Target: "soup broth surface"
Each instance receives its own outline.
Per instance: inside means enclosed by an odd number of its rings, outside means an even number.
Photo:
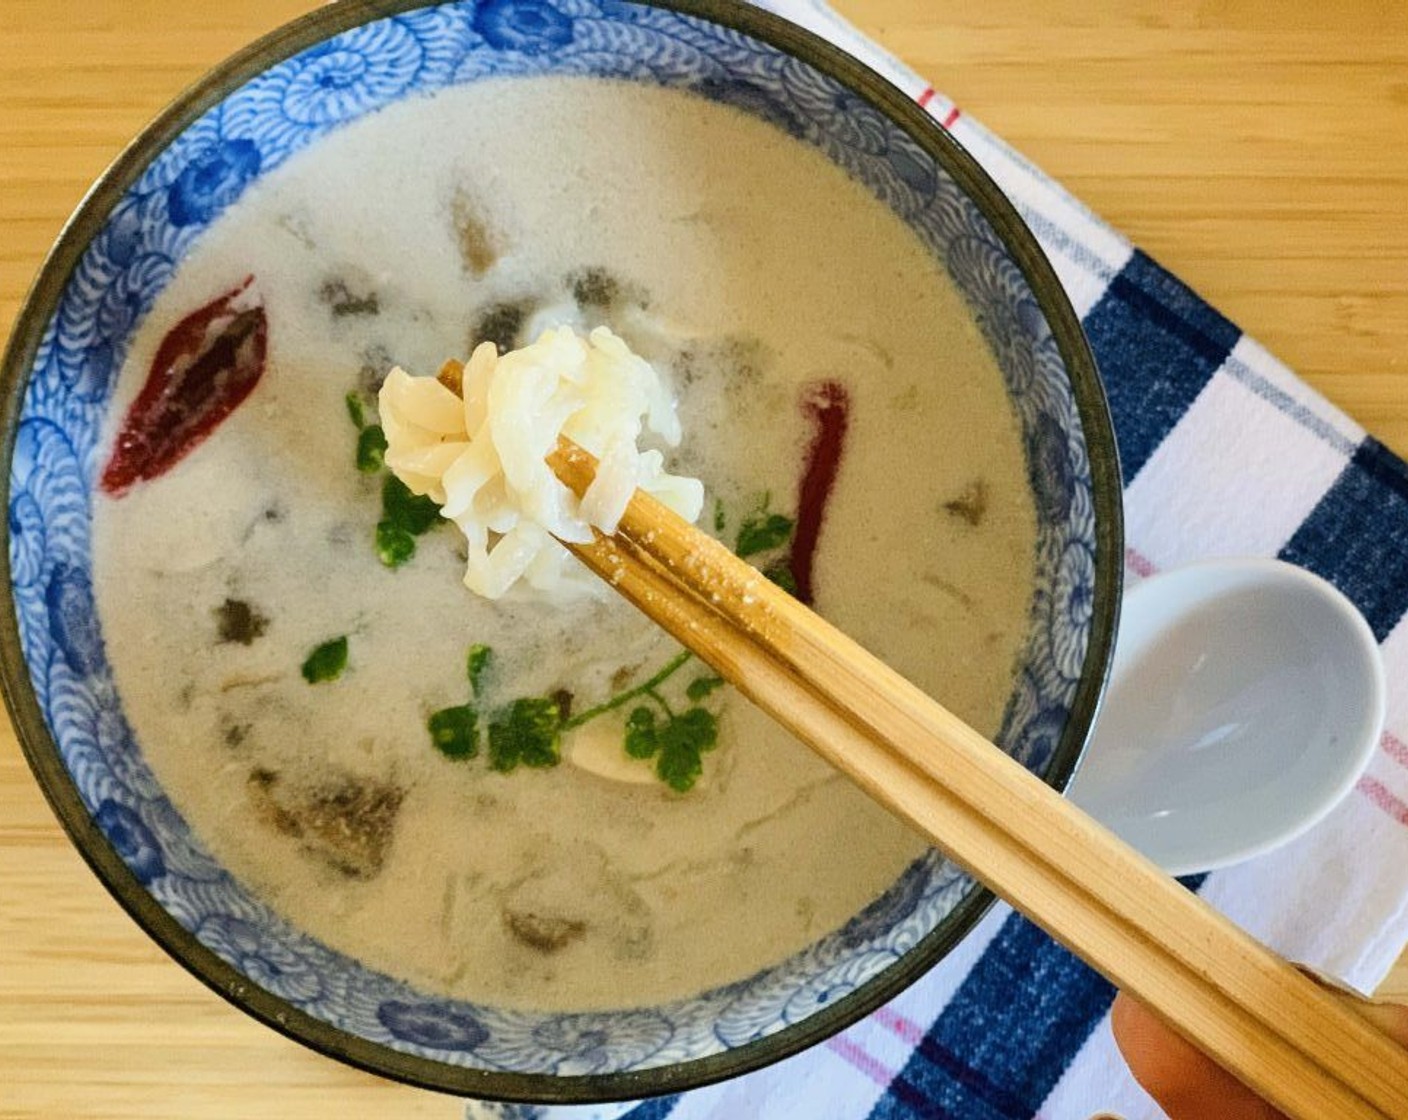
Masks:
[[[383,476],[357,470],[347,394],[369,395],[393,363],[427,375],[486,335],[513,345],[547,322],[606,323],[657,365],[676,391],[685,438],[666,465],[706,483],[705,526],[733,546],[744,523],[775,512],[792,519],[815,423],[800,403],[817,381],[840,382],[849,397],[848,430],[815,555],[815,609],[986,733],[997,731],[1025,639],[1032,591],[1035,520],[1017,427],[999,372],[958,292],[904,223],[818,152],[742,112],[672,90],[592,79],[492,79],[395,105],[348,126],[259,180],[204,233],[137,333],[115,390],[113,431],[146,378],[161,339],[187,315],[250,277],[268,316],[268,366],[253,395],[169,473],[94,505],[96,591],[103,632],[128,718],[158,779],[213,855],[296,926],[365,963],[430,991],[507,1006],[562,1011],[655,1004],[747,977],[838,928],[884,891],[924,849],[918,839],[727,686],[697,701],[717,719],[719,738],[694,789],[676,794],[621,749],[625,720],[637,706],[682,711],[707,666],[689,661],[656,690],[565,734],[557,768],[496,773],[485,758],[448,759],[426,731],[430,713],[469,701],[465,651],[474,643],[494,651],[474,702],[483,720],[518,697],[551,696],[579,714],[651,678],[680,648],[628,605],[610,596],[555,606],[514,596],[491,604],[464,591],[457,533],[448,525],[419,537],[414,559],[393,571],[374,551]],[[311,649],[344,635],[349,657],[338,679],[309,684],[299,670]],[[785,560],[786,542],[749,560]],[[584,760],[620,757],[608,775]]]

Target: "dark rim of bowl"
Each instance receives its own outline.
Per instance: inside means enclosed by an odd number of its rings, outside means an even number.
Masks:
[[[141,927],[187,970],[229,1002],[291,1039],[363,1070],[428,1089],[489,1099],[561,1104],[624,1100],[678,1092],[750,1072],[807,1048],[855,1022],[901,992],[942,959],[973,928],[996,899],[984,886],[975,885],[937,927],[893,965],[848,995],[796,1024],[722,1054],[636,1072],[564,1076],[469,1069],[415,1056],[352,1035],[299,1010],[248,980],[203,945],[156,902],[119,857],[84,805],[39,709],[21,647],[13,595],[0,595],[0,686],[30,767],[65,830],[102,883]],[[735,0],[637,0],[734,29],[799,58],[842,83],[900,126],[963,187],[998,234],[1023,274],[1049,323],[1072,384],[1091,468],[1096,530],[1094,605],[1086,657],[1069,716],[1043,779],[1064,790],[1085,748],[1108,676],[1120,606],[1123,560],[1121,479],[1111,419],[1094,358],[1079,321],[1048,260],[1009,201],[970,155],[914,101],[867,66],[802,27]],[[79,259],[118,201],[155,156],[200,115],[255,75],[328,37],[367,22],[435,4],[426,0],[343,0],[289,22],[232,56],[186,90],[137,136],[95,183],[64,227],[21,307],[0,371],[0,498],[8,510],[10,469],[27,380],[43,331]],[[10,534],[7,516],[0,556],[0,586],[10,587]]]

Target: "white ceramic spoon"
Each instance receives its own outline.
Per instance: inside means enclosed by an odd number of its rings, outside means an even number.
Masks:
[[[1294,838],[1322,818],[1350,791],[1366,767],[1382,731],[1385,700],[1384,672],[1376,640],[1357,609],[1325,580],[1278,560],[1244,559],[1203,562],[1150,577],[1125,596],[1111,681],[1087,754],[1069,790],[1070,798],[1174,876],[1210,870],[1266,852]]]

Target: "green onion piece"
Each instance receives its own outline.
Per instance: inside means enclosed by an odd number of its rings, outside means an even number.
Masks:
[[[440,508],[430,497],[414,495],[406,485],[393,474],[387,474],[383,482],[382,496],[384,520],[413,536],[419,536],[441,523]]]
[[[415,555],[416,545],[414,537],[404,529],[386,520],[378,523],[375,533],[375,546],[378,557],[385,566],[394,569],[408,562]]]
[[[735,549],[737,556],[743,558],[773,549],[787,542],[793,530],[793,520],[781,514],[767,514],[747,519],[740,528]]]
[[[471,705],[460,705],[439,710],[429,717],[428,728],[434,745],[448,758],[458,760],[473,758],[478,754],[477,712]]]
[[[361,430],[358,438],[356,452],[356,465],[358,470],[364,473],[374,473],[383,467],[385,454],[388,445],[383,429],[377,425],[369,425]]]
[[[488,668],[492,658],[492,650],[489,646],[481,644],[474,644],[469,648],[466,661],[467,675],[472,689],[476,698],[480,698],[482,679]]]
[[[345,669],[348,659],[349,642],[345,635],[321,644],[310,653],[303,663],[301,670],[304,679],[310,684],[336,680]]]
[[[360,431],[367,426],[366,421],[366,411],[361,392],[353,391],[346,394],[345,401],[349,416],[354,426]]]

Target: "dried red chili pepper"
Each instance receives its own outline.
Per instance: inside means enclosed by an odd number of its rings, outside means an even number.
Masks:
[[[267,319],[259,296],[251,290],[252,275],[236,288],[187,316],[163,338],[145,383],[129,409],[101,479],[102,489],[118,497],[137,482],[158,478],[194,449],[250,395],[264,371],[267,348]]]
[[[814,429],[798,491],[798,511],[788,565],[796,587],[796,596],[802,603],[810,605],[813,600],[813,562],[826,512],[826,506],[835,482],[843,453],[849,418],[850,398],[844,386],[835,381],[824,381],[808,387],[801,400],[801,411],[812,421]]]

